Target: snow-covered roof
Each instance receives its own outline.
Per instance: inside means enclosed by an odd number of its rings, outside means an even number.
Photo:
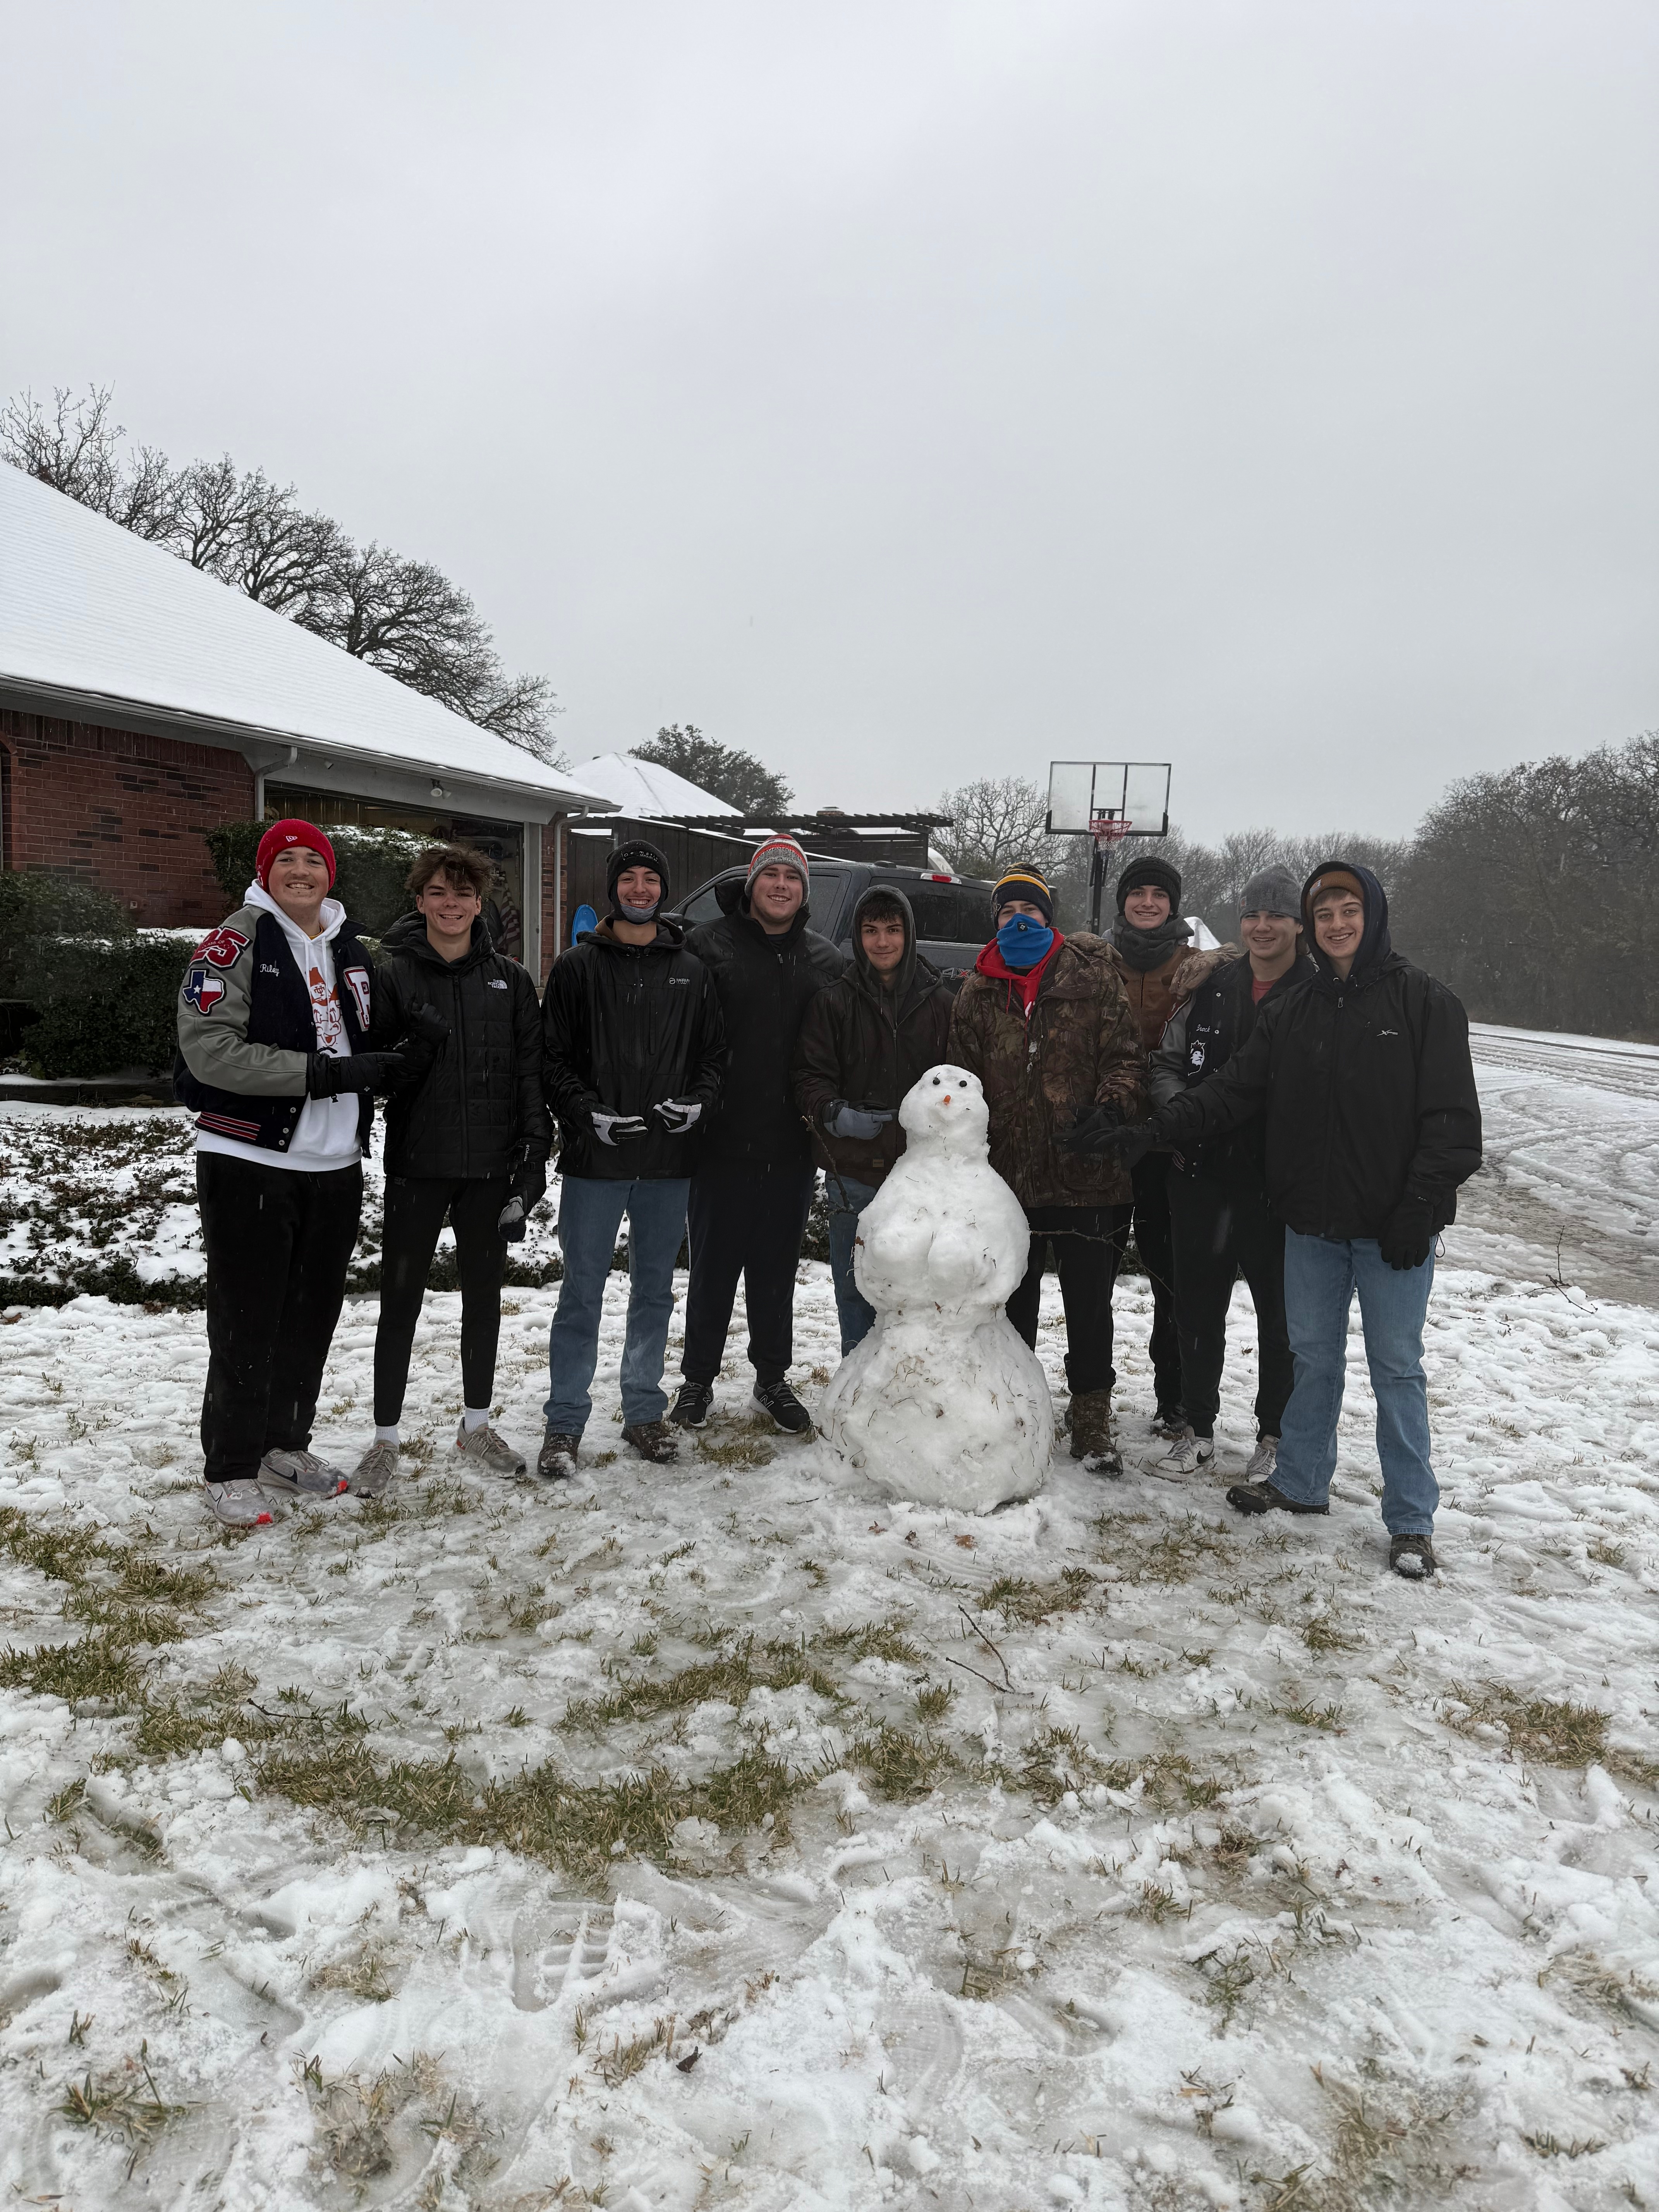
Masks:
[[[252,738],[297,744],[351,759],[424,775],[437,771],[558,806],[605,803],[602,795],[386,674],[14,467],[0,465],[0,688],[14,705],[27,698],[47,711],[121,724],[125,709],[198,741],[237,746]]]
[[[583,784],[614,800],[623,812],[636,818],[671,818],[690,815],[731,815],[741,819],[741,811],[718,799],[665,767],[624,753],[612,752],[581,762],[571,771]]]

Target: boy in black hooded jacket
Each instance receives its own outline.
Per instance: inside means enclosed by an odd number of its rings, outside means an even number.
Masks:
[[[718,1096],[727,1056],[720,1007],[707,969],[685,946],[684,928],[659,918],[669,895],[669,865],[659,849],[641,839],[613,849],[607,862],[608,917],[556,961],[543,1006],[544,1083],[562,1132],[559,1231],[564,1272],[550,1340],[550,1390],[539,1472],[556,1480],[572,1476],[588,1415],[605,1285],[623,1212],[629,1217],[629,1312],[620,1376],[625,1440],[647,1460],[661,1464],[677,1455],[660,1380],[673,1302],[672,1272],[685,1233],[689,1192],[708,1113]]]
[[[1315,970],[1303,987],[1263,1004],[1250,1036],[1221,1072],[1162,1106],[1146,1125],[1104,1133],[1098,1146],[1135,1157],[1154,1146],[1185,1148],[1265,1117],[1265,1170],[1269,1207],[1286,1226],[1284,1292],[1296,1374],[1273,1480],[1234,1485],[1227,1498],[1241,1512],[1327,1513],[1345,1377],[1347,1316],[1357,1289],[1377,1409],[1376,1436],[1392,1566],[1411,1578],[1435,1571],[1431,1533],[1438,1492],[1431,1467],[1422,1336],[1438,1231],[1455,1218],[1455,1191],[1481,1164],[1480,1116],[1463,1007],[1450,991],[1391,950],[1383,887],[1369,869],[1335,858],[1312,872],[1301,901]]]

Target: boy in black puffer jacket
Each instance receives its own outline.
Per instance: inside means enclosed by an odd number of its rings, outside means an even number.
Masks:
[[[507,1241],[522,1238],[526,1218],[543,1194],[551,1133],[540,1085],[540,1017],[532,979],[519,963],[495,951],[482,911],[492,871],[484,855],[450,844],[422,853],[407,879],[417,911],[395,922],[381,943],[373,1036],[445,1031],[430,1068],[419,1081],[394,1091],[388,1103],[380,1310],[374,1354],[374,1439],[350,1480],[354,1493],[383,1492],[398,1471],[398,1427],[413,1340],[430,1266],[447,1215],[454,1231],[462,1298],[461,1357],[464,1409],[456,1445],[470,1463],[506,1475],[523,1474],[526,1462],[489,1426]]]

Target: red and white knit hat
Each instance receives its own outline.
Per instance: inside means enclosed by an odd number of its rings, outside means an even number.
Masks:
[[[337,875],[336,856],[331,842],[321,830],[306,820],[293,817],[278,820],[266,830],[257,849],[255,878],[261,889],[266,888],[269,866],[281,853],[297,848],[309,848],[325,860],[328,868],[331,889]]]
[[[769,866],[782,866],[794,870],[800,877],[804,886],[810,890],[810,874],[807,857],[799,844],[787,834],[779,833],[768,837],[757,846],[751,858],[745,882],[745,893],[751,889],[759,872]]]

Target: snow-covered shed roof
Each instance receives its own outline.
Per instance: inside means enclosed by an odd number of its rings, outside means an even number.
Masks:
[[[365,779],[375,785],[442,782],[445,796],[495,801],[487,810],[535,819],[586,805],[610,811],[605,797],[510,744],[15,468],[0,465],[0,704],[228,746],[284,779],[343,790]]]
[[[665,767],[623,753],[611,752],[581,762],[571,772],[586,785],[611,799],[624,813],[636,818],[665,818],[732,815],[742,820],[741,811],[718,799]]]

